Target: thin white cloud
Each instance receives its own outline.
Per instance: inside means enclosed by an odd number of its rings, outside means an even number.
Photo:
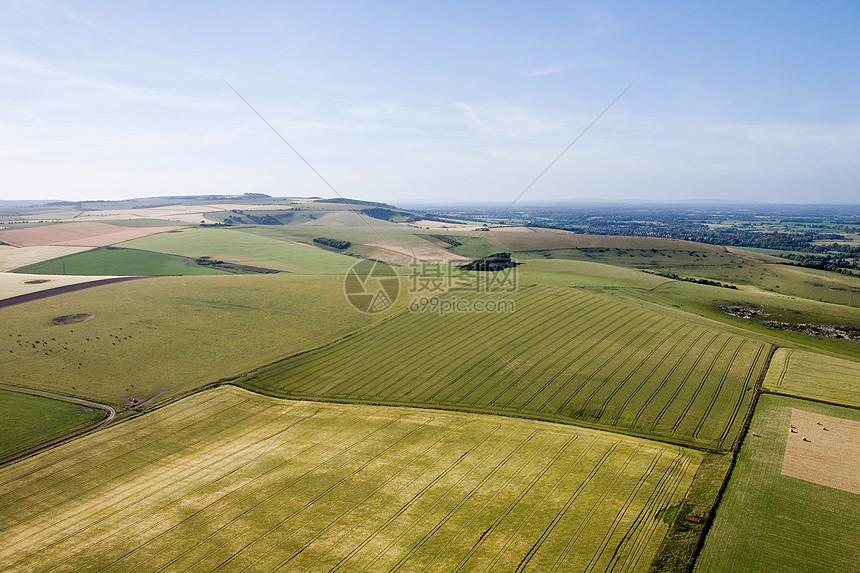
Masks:
[[[523,75],[524,78],[548,75],[564,72],[570,70],[573,66],[568,64],[564,64],[540,69],[529,72]]]
[[[146,44],[142,41],[103,25],[71,9],[66,6],[54,3],[49,4],[42,2],[37,2],[34,0],[25,0],[30,4],[44,10],[52,12],[81,25],[100,31],[141,44]]]
[[[860,144],[860,125],[855,124],[839,125],[788,123],[772,123],[729,123],[707,126],[705,130],[712,133],[737,139],[756,144],[761,144],[780,148],[791,147],[799,147],[824,148],[831,151],[835,148],[856,150]]]

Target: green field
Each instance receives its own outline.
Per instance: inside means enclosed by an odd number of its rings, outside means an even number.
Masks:
[[[860,420],[860,412],[852,409],[833,407],[795,399],[765,394],[760,398],[750,430],[739,453],[738,459],[695,570],[702,573],[784,571],[822,572],[856,571],[860,558],[860,546],[857,542],[857,524],[860,520],[860,495],[782,475],[781,468],[793,408],[846,419]]]
[[[356,312],[344,298],[342,277],[337,275],[248,274],[188,277],[158,277],[102,286],[4,308],[0,325],[0,351],[3,381],[28,386],[70,393],[121,406],[129,397],[165,399],[193,388],[323,344],[371,323],[376,317]],[[51,318],[78,313],[94,314],[93,320],[61,326],[50,326]]]
[[[198,275],[227,274],[227,271],[205,266],[198,265],[194,259],[144,250],[112,247],[103,247],[15,270],[23,273],[63,275],[140,275],[147,276],[170,275]]]
[[[422,312],[403,312],[368,330],[327,347],[263,368],[240,381],[249,387],[281,396],[434,407],[517,415],[571,423],[583,423],[717,449],[729,448],[737,435],[755,383],[768,355],[768,344],[627,305],[613,299],[577,290],[552,286],[521,286],[516,293],[471,293],[456,290],[438,300],[487,305],[515,304],[514,312],[435,312],[431,305]]]
[[[102,410],[87,411],[82,406],[44,397],[0,389],[0,456],[17,450],[104,417]]]
[[[274,269],[295,273],[337,273],[342,275],[356,262],[354,258],[303,244],[273,238],[233,229],[216,229],[195,228],[149,236],[122,243],[118,246],[196,258],[205,256],[231,263],[236,263]]]
[[[9,570],[44,571],[320,571],[400,570],[647,571],[668,526],[656,515],[680,502],[700,461],[701,454],[644,440],[551,423],[415,409],[281,401],[227,386],[201,393],[0,470],[0,563]]]
[[[779,348],[775,353],[764,381],[764,387],[780,393],[860,407],[860,363],[795,349]]]
[[[650,301],[665,307],[672,307],[741,328],[767,340],[781,339],[796,345],[818,348],[860,359],[860,341],[837,338],[815,337],[794,331],[767,327],[764,322],[771,320],[782,321],[789,323],[811,323],[825,325],[846,325],[854,327],[860,326],[860,308],[798,298],[772,293],[728,289],[679,281],[667,280],[653,289],[644,288],[616,289],[612,292],[628,299],[635,304]],[[740,305],[758,308],[765,314],[751,319],[734,317],[719,309],[721,305]]]
[[[446,236],[462,244],[450,247],[448,250],[459,255],[475,259],[499,252],[504,251],[503,247],[475,233],[468,235],[459,234],[455,231],[451,231],[443,233],[434,230],[429,232]]]
[[[755,260],[728,252],[721,252],[711,245],[698,245],[685,249],[672,248],[677,241],[662,240],[666,242],[660,247],[650,249],[600,246],[563,249],[550,249],[515,252],[516,257],[523,260],[541,258],[586,261],[630,268],[648,269],[653,272],[672,273],[684,278],[716,280],[723,283],[744,286],[812,300],[856,307],[860,307],[860,278],[848,276],[837,273]],[[616,244],[618,237],[606,237]]]

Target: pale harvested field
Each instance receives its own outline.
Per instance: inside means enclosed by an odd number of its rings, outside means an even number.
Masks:
[[[117,220],[150,219],[162,219],[168,221],[195,223],[203,221],[212,222],[205,218],[205,213],[236,209],[245,211],[262,210],[284,210],[286,205],[252,205],[230,204],[215,204],[213,205],[175,205],[135,209],[122,209],[86,211],[75,216],[75,221],[101,221],[111,219]]]
[[[0,245],[0,272],[4,272],[42,262],[89,250],[92,247],[53,246],[49,245],[18,248],[4,245]]]
[[[459,224],[447,223],[439,221],[427,220],[422,219],[409,223],[401,223],[401,225],[412,227],[436,229],[468,230],[473,230],[479,228],[473,223],[463,223]]]
[[[118,226],[105,223],[91,222],[72,222],[59,224],[34,227],[4,231],[0,231],[0,241],[19,247],[25,247],[49,245],[58,245],[88,247],[108,246],[112,244],[180,228],[178,227],[143,227],[135,228]]]
[[[404,244],[374,243],[367,243],[368,251],[375,254],[375,258],[379,258],[393,262],[406,265],[420,263],[465,263],[471,261],[471,259],[450,252],[429,242],[425,245],[411,247]]]
[[[58,275],[45,275],[10,273],[0,273],[0,300],[20,295],[68,285],[94,281],[114,277],[106,276],[80,276]],[[46,281],[33,284],[27,284],[28,281]]]
[[[0,470],[0,568],[4,571],[448,571],[646,571],[667,528],[654,514],[680,502],[698,465],[700,454],[643,440],[562,425],[509,418],[415,409],[281,401],[228,386],[203,392],[133,420],[103,430]]]
[[[782,467],[782,475],[796,478],[860,495],[860,468],[857,463],[860,459],[860,422],[833,417],[792,408],[791,423],[797,433],[787,431],[788,437]]]
[[[796,349],[779,348],[774,354],[763,384],[765,388],[792,395],[811,398],[855,406],[860,406],[860,363],[853,361]]]

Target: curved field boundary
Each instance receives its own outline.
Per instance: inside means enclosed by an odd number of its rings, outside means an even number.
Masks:
[[[353,403],[388,404],[494,413],[593,426],[714,450],[728,449],[739,431],[738,417],[752,398],[751,389],[763,368],[766,345],[745,337],[622,303],[610,298],[569,288],[546,285],[522,287],[515,293],[473,293],[453,290],[445,296],[467,303],[506,300],[516,305],[513,313],[460,313],[402,312],[339,342],[255,370],[235,380],[241,385],[273,396]]]
[[[624,571],[645,572],[667,526],[653,515],[681,501],[702,456],[696,452],[593,430],[512,418],[400,408],[336,405],[273,399],[230,386],[207,390],[0,470],[0,568],[32,571],[143,571],[470,570],[577,571],[615,567],[623,557]]]
[[[105,411],[105,418],[70,430],[60,435],[39,442],[0,457],[0,468],[4,465],[27,457],[70,440],[76,437],[93,431],[105,426],[114,420],[117,414],[114,408],[108,405],[77,397],[10,384],[0,382],[0,389],[54,399],[100,410]]]
[[[0,309],[10,306],[50,297],[58,295],[85,289],[115,283],[141,279],[150,277],[140,276],[130,276],[128,277],[116,277],[85,282],[62,286],[16,296],[0,300]]]

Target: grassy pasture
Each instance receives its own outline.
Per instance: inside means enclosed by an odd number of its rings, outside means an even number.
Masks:
[[[129,398],[169,397],[229,375],[234,375],[293,353],[313,348],[372,322],[377,318],[357,312],[346,302],[341,276],[317,275],[245,275],[156,277],[74,292],[0,309],[0,377],[3,381],[92,398],[119,406]],[[76,313],[92,313],[95,317],[87,322],[51,327],[51,318]]]
[[[499,244],[509,251],[522,251],[556,249],[591,248],[615,249],[614,248],[643,250],[648,249],[688,250],[719,252],[725,250],[724,247],[680,240],[646,237],[578,234],[564,231],[534,229],[522,230],[508,229],[506,230],[493,230],[482,234],[489,240]]]
[[[768,355],[768,344],[621,303],[613,299],[576,290],[552,286],[521,286],[516,293],[471,293],[456,290],[438,300],[486,306],[514,303],[514,312],[433,312],[443,307],[425,306],[423,312],[405,311],[372,328],[327,347],[262,368],[240,381],[249,387],[281,396],[456,409],[534,417],[569,423],[583,423],[717,449],[730,447],[738,432],[755,383]]]
[[[856,524],[860,521],[860,496],[851,493],[782,475],[781,469],[793,408],[846,419],[860,420],[860,411],[824,405],[785,397],[764,394],[760,399],[748,434],[738,455],[738,459],[695,570],[703,573],[781,571],[827,572],[840,571],[856,571],[860,558]]]
[[[199,265],[192,259],[185,257],[136,249],[118,248],[98,248],[89,251],[45,262],[18,270],[18,272],[37,273],[53,275],[142,275],[156,276],[161,275],[196,275],[229,274],[225,271]]]
[[[860,363],[796,349],[778,348],[774,355],[764,381],[764,387],[775,391],[800,397],[809,398],[860,407]]]
[[[0,470],[0,563],[10,570],[45,571],[360,571],[365,570],[646,571],[668,527],[657,514],[681,502],[700,460],[701,454],[635,438],[557,424],[509,418],[413,409],[282,401],[228,386],[200,393],[140,417],[82,438]]]
[[[860,308],[860,278],[853,277],[837,273],[782,264],[773,264],[747,261],[738,266],[699,266],[692,264],[665,268],[681,276],[691,276],[750,286],[755,288],[791,296]]]
[[[667,239],[662,239],[667,244],[657,245],[661,248],[642,248],[624,247],[621,243],[614,241],[615,247],[602,246],[520,251],[520,256],[530,258],[546,257],[567,260],[580,260],[632,268],[646,268],[651,270],[675,272],[680,275],[692,274],[692,270],[725,269],[733,269],[745,264],[749,265],[753,263],[750,259],[722,251],[715,251],[711,245],[699,245],[682,249],[674,242]]]
[[[0,389],[0,456],[20,449],[32,444],[101,418],[105,415],[101,410],[87,412],[82,406],[44,397]]]
[[[466,235],[453,232],[441,232],[437,230],[433,232],[442,235],[447,235],[462,244],[448,248],[448,250],[456,254],[474,259],[482,257],[498,252],[505,251],[503,247],[485,238],[476,232]]]
[[[354,258],[314,247],[276,239],[232,229],[219,229],[193,228],[177,232],[151,236],[123,243],[118,246],[196,258],[206,256],[227,262],[244,264],[297,273],[326,273],[343,274],[356,262]]]
[[[682,311],[689,319],[691,314],[717,321],[748,331],[769,341],[777,342],[783,340],[794,345],[813,347],[854,357],[860,358],[860,345],[857,341],[813,337],[798,332],[770,328],[761,323],[767,320],[777,320],[791,323],[806,322],[825,324],[860,326],[860,309],[772,293],[747,290],[734,290],[674,280],[640,271],[636,269],[588,261],[549,259],[527,259],[517,268],[520,284],[537,283],[570,286],[616,297],[634,306],[644,306],[665,313],[667,309]],[[719,309],[718,305],[742,305],[761,308],[767,316],[745,319],[732,316]],[[652,306],[648,303],[655,303],[660,306]]]
[[[769,319],[791,323],[814,323],[818,324],[860,326],[860,308],[798,298],[772,293],[728,289],[680,281],[668,280],[653,288],[618,289],[614,291],[620,296],[626,296],[635,302],[648,301],[675,308],[732,325],[772,339],[781,339],[793,344],[816,348],[860,359],[860,342],[853,340],[815,337],[793,331],[771,328],[761,324]],[[720,310],[718,305],[746,305],[760,308],[767,316],[746,319],[731,316]]]
[[[620,288],[649,290],[673,281],[666,278],[633,269],[587,261],[548,259],[530,259],[524,261],[517,269],[520,282],[527,284],[532,282],[544,284],[552,284],[589,289],[598,292],[608,292]]]
[[[755,260],[728,252],[714,251],[711,245],[699,245],[694,249],[684,249],[672,248],[672,243],[665,240],[667,244],[660,248],[650,249],[626,247],[589,247],[525,251],[515,254],[520,259],[550,258],[554,259],[586,261],[624,267],[646,269],[656,272],[673,273],[686,278],[708,279],[818,301],[860,307],[860,279],[837,273]]]

